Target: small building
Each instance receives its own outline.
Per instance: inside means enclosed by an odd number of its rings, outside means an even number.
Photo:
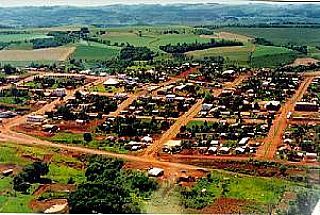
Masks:
[[[297,102],[295,106],[295,111],[306,111],[317,112],[319,109],[319,105],[317,103],[305,102]]]
[[[164,170],[160,168],[152,168],[148,170],[148,176],[155,177],[159,177],[163,175],[164,175]]]
[[[119,85],[120,82],[118,80],[111,78],[110,78],[102,84],[106,87],[112,86],[116,86]]]
[[[12,174],[13,174],[13,169],[11,168],[9,169],[3,170],[2,173],[3,176],[8,176]]]
[[[250,138],[251,137],[245,137],[243,138],[238,142],[238,146],[244,146],[249,142]]]
[[[214,146],[213,147],[209,147],[207,151],[208,151],[209,154],[216,154],[218,150],[218,148]]]
[[[66,96],[66,89],[64,88],[59,88],[55,89],[52,93],[52,95],[58,97],[62,97]]]
[[[44,116],[40,115],[29,115],[28,117],[27,115],[27,120],[28,122],[32,122],[39,123],[44,122],[45,118]]]
[[[265,109],[272,111],[276,111],[280,110],[281,106],[281,102],[279,101],[268,101],[265,105]]]
[[[231,147],[222,147],[219,149],[219,153],[222,154],[229,154],[231,150]]]
[[[175,152],[180,150],[182,145],[182,141],[180,140],[169,140],[163,147],[163,151],[166,152]]]

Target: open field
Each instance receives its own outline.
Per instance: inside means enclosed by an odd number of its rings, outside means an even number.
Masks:
[[[129,32],[111,32],[102,36],[102,39],[111,41],[111,45],[114,45],[114,43],[118,43],[119,45],[124,42],[124,44],[128,43],[135,46],[144,46],[149,48],[155,51],[160,51],[159,46],[170,44],[175,45],[173,44],[184,43],[192,43],[197,41],[200,42],[206,42],[210,41],[210,39],[201,37],[199,35],[189,34],[161,34],[151,33],[149,32],[145,34],[142,33],[142,35],[140,38],[137,33]]]
[[[251,37],[261,37],[266,39],[278,45],[285,45],[290,42],[291,43],[299,45],[317,46],[320,42],[319,33],[320,35],[320,29],[304,28],[225,28],[220,31],[226,31],[240,34],[245,35]]]
[[[28,33],[22,34],[24,33],[18,34],[1,34],[0,32],[0,42],[16,42],[20,41],[22,42],[26,40],[30,40],[40,38],[49,38],[49,36],[45,35],[46,34],[34,33]]]
[[[36,61],[64,61],[74,52],[75,48],[73,47],[60,47],[56,48],[51,48],[32,50],[4,50],[0,51],[0,62],[12,62],[31,61],[29,62]]]
[[[202,50],[187,52],[186,54],[195,58],[200,58],[217,56],[221,56],[225,57],[227,62],[233,63],[237,63],[241,65],[248,65],[249,59],[250,54],[252,50],[252,47],[248,46],[239,46],[237,47],[224,47],[214,48]]]
[[[265,66],[270,67],[282,64],[287,64],[291,63],[296,59],[297,55],[297,53],[289,49],[283,47],[265,46],[257,46],[252,56],[252,65],[256,67],[263,67]]]
[[[91,43],[90,44],[90,45],[85,44],[81,44],[78,46],[76,48],[72,56],[76,59],[78,60],[80,59],[88,61],[99,60],[104,60],[109,59],[113,57],[116,57],[119,53],[119,49],[117,48],[105,46],[101,44]]]

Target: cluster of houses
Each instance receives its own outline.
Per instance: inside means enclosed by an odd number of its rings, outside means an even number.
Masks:
[[[278,147],[277,153],[280,158],[285,159],[292,161],[318,161],[320,157],[319,144],[320,125],[308,125],[304,126],[300,125],[290,125],[286,131],[283,136],[283,141],[282,145]]]
[[[168,93],[169,94],[158,96],[147,95],[145,96],[141,96],[136,100],[125,110],[120,114],[132,114],[140,116],[152,116],[168,118],[173,117],[171,118],[176,118],[180,116],[184,113],[188,111],[191,106],[195,103],[196,99],[192,97],[178,96],[174,94]]]
[[[201,154],[222,155],[229,155],[234,154],[238,155],[251,154],[255,153],[260,144],[261,140],[267,135],[269,129],[267,124],[242,124],[238,123],[230,124],[224,121],[220,121],[222,122],[210,124],[206,123],[200,126],[183,127],[180,131],[175,140],[171,140],[166,143],[163,148],[163,152],[170,153],[180,153],[184,150],[190,150],[193,152],[197,152]]]
[[[313,80],[313,81],[309,86],[307,92],[303,97],[301,101],[297,102],[295,105],[295,111],[309,112],[318,112],[320,109],[320,77],[318,77]]]
[[[266,119],[269,114],[268,112],[277,112],[281,107],[282,102],[293,95],[301,82],[300,78],[296,76],[288,76],[284,74],[276,74],[272,72],[268,73],[261,71],[254,76],[245,81],[239,86],[235,88],[224,88],[219,96],[206,99],[199,114],[199,117],[228,118],[230,117]]]
[[[116,143],[124,148],[124,149],[132,151],[137,151],[145,148],[152,144],[156,138],[168,129],[171,125],[173,123],[172,120],[160,120],[152,119],[148,120],[144,119],[140,119],[134,116],[119,116],[117,117],[107,117],[105,121],[97,127],[96,132],[107,136],[107,140]]]

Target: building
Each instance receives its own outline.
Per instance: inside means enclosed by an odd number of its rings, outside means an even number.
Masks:
[[[297,102],[295,106],[295,111],[306,111],[317,112],[319,109],[319,105],[317,103],[305,102]]]
[[[27,121],[30,122],[39,123],[44,122],[45,118],[44,116],[40,115],[30,115],[28,116],[27,117]]]
[[[148,176],[155,177],[159,177],[163,175],[164,174],[164,170],[160,168],[152,168],[148,170]]]

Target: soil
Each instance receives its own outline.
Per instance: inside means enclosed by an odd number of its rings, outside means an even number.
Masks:
[[[67,199],[50,199],[41,201],[36,200],[32,200],[29,204],[30,208],[32,208],[33,211],[38,213],[43,212],[47,209],[48,209],[53,206],[58,204],[60,204],[58,205],[67,203]]]
[[[244,213],[243,208],[244,207],[250,204],[253,204],[249,201],[236,199],[230,198],[220,198],[216,200],[215,199],[214,203],[206,207],[200,211],[200,213],[205,214],[240,214]]]

